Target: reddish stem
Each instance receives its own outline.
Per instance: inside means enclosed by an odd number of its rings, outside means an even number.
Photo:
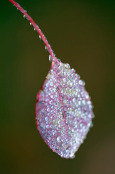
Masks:
[[[51,56],[53,61],[58,62],[59,62],[57,58],[55,57],[55,53],[54,55],[52,48],[51,50],[51,47],[46,38],[42,32],[39,27],[34,21],[28,14],[26,11],[26,10],[23,9],[20,5],[21,4],[19,4],[13,0],[9,0],[16,8],[17,6],[18,11],[19,9],[21,13],[22,12],[24,14],[24,18],[25,16],[28,20],[29,22],[30,20],[30,24],[33,25],[34,29],[38,32],[41,39],[42,39],[46,46],[46,48]]]

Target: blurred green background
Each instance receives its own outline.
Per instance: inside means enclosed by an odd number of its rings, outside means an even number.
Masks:
[[[47,51],[44,50],[44,44],[39,39],[37,32],[30,26],[28,21],[22,17],[22,14],[8,1],[0,1],[0,174],[115,174],[115,1],[110,0],[106,1],[83,0],[71,0],[65,1],[57,0],[53,1],[47,0],[17,0],[22,5],[41,28],[48,40],[57,56],[65,63],[69,63],[77,72],[86,83],[86,88],[90,95],[94,106],[94,111],[95,117],[93,121],[94,126],[93,127],[88,134],[87,138],[78,151],[74,159],[62,159],[57,154],[52,152],[49,148],[43,141],[37,130],[35,123],[35,111],[36,95],[44,81],[47,74],[50,68],[50,64]]]

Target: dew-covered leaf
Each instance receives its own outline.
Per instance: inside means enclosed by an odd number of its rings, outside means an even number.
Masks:
[[[37,95],[36,112],[36,122],[38,130],[46,143],[51,149],[62,157],[65,158],[73,158],[75,153],[85,138],[88,131],[92,124],[93,113],[92,110],[92,105],[90,99],[90,98],[84,87],[85,83],[81,80],[78,74],[76,74],[74,69],[70,69],[70,68],[69,64],[64,64],[60,61],[58,62],[52,62],[52,64],[51,68],[41,89],[38,93]]]
[[[45,44],[45,48],[49,53],[49,60],[52,60],[51,68],[41,89],[37,94],[36,113],[36,122],[38,130],[46,143],[52,150],[64,158],[74,158],[74,155],[85,138],[88,131],[92,124],[93,113],[92,110],[92,105],[89,96],[84,87],[85,83],[81,80],[78,74],[76,74],[74,69],[70,69],[69,64],[64,64],[56,58],[54,53],[51,47],[46,38],[42,32],[39,27],[29,15],[26,10],[23,9],[18,3],[13,0],[9,0],[13,5],[17,7],[18,11],[19,9],[23,15],[30,23],[30,25],[34,27],[34,30],[38,32],[40,40],[41,38]]]

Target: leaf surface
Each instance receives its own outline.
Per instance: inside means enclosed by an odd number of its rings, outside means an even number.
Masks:
[[[92,124],[93,113],[92,110],[92,105],[90,99],[90,98],[84,87],[84,83],[80,78],[78,74],[76,74],[74,69],[70,69],[70,68],[69,64],[64,64],[60,61],[58,62],[52,61],[52,66],[41,89],[38,93],[37,95],[36,112],[36,122],[38,130],[46,143],[51,149],[62,157],[65,158],[74,158],[74,155],[85,138],[87,133],[89,129]]]

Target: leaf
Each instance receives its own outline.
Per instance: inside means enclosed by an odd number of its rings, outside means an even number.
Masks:
[[[60,61],[61,62],[52,62],[52,64],[51,68],[41,89],[38,93],[37,97],[36,110],[36,122],[38,130],[44,140],[49,147],[55,152],[59,155],[64,158],[73,158],[75,153],[85,138],[88,131],[92,124],[93,113],[92,110],[92,105],[90,99],[90,98],[84,87],[84,83],[75,72],[74,70],[70,68],[69,64],[64,64]]]
[[[35,30],[39,33],[39,38],[42,39],[45,44],[45,48],[50,54],[49,58],[52,62],[51,68],[41,89],[37,94],[36,113],[36,122],[38,130],[46,143],[52,150],[64,158],[74,158],[74,155],[85,138],[92,124],[93,113],[90,98],[84,87],[85,83],[81,80],[78,74],[76,74],[74,69],[70,69],[69,64],[64,64],[56,58],[54,53],[46,38],[42,32],[39,27],[28,14],[27,11],[22,8],[18,3],[13,0],[8,0],[22,12],[25,18],[29,21],[31,26],[33,26]]]

